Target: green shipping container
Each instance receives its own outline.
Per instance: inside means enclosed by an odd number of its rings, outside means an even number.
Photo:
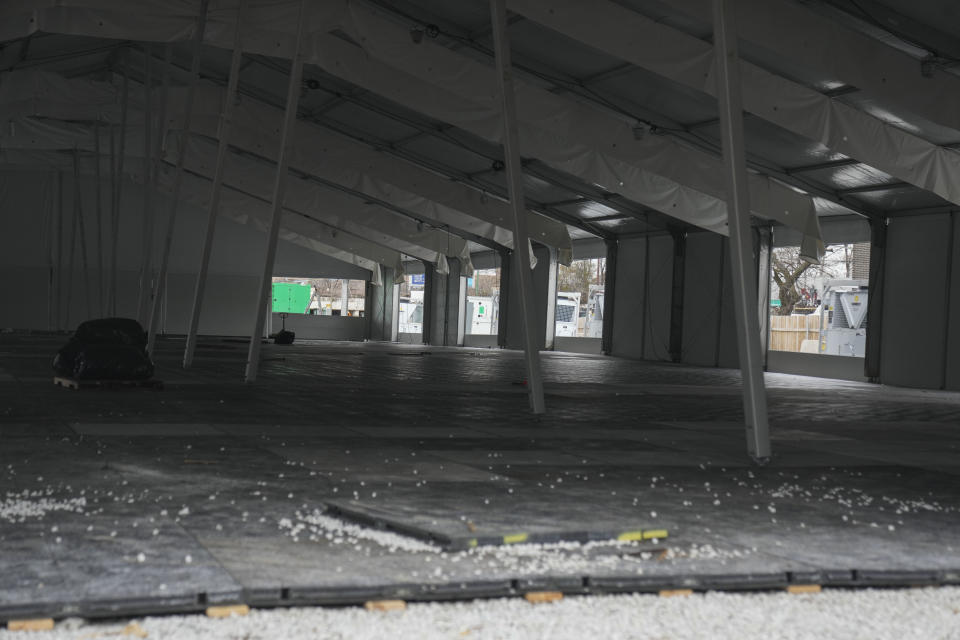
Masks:
[[[311,295],[311,289],[310,285],[291,283],[273,283],[272,288],[272,311],[276,313],[290,313],[303,314],[307,312],[307,307],[309,303]]]

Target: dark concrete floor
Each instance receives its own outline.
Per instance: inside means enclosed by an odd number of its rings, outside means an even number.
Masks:
[[[503,595],[526,589],[604,592],[675,587],[714,588],[778,587],[791,582],[852,585],[960,583],[960,394],[900,389],[774,374],[767,375],[775,454],[769,466],[757,468],[746,458],[738,372],[555,353],[543,354],[548,415],[537,419],[528,413],[521,353],[352,343],[299,343],[290,347],[265,346],[259,383],[242,384],[245,344],[215,339],[201,341],[193,370],[178,369],[183,340],[161,340],[157,371],[165,389],[69,390],[53,386],[50,362],[64,336],[2,334],[0,349],[0,619],[37,615],[105,615],[198,609],[209,603],[292,604],[360,601],[380,597],[428,598]],[[669,538],[626,543],[482,546],[499,540],[585,540],[667,528]],[[458,546],[481,545],[467,551],[429,547],[330,517],[331,506],[353,518]]]

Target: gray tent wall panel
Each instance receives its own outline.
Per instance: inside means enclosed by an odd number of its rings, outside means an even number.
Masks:
[[[629,239],[621,241],[618,256],[613,347],[612,355],[653,360],[669,360],[670,308],[671,304],[673,241],[670,236],[651,236],[648,241],[642,238]],[[647,263],[645,255],[649,241],[649,273],[644,274]],[[643,334],[644,323],[646,327],[645,341]]]
[[[952,265],[950,283],[950,302],[947,334],[948,342],[945,349],[946,357],[945,384],[947,389],[960,390],[960,212],[955,211],[950,214],[954,217],[953,224]]]
[[[718,328],[721,324],[721,302],[723,271],[719,266],[725,261],[720,235],[689,234],[687,241],[686,268],[685,273],[682,362],[713,367],[717,364]]]
[[[434,271],[432,293],[433,303],[430,307],[432,315],[432,322],[430,326],[430,344],[437,346],[457,346],[459,337],[458,324],[463,322],[459,312],[459,299],[461,292],[461,268],[459,260],[453,258],[448,260],[450,274],[444,275]]]
[[[687,240],[682,359],[683,363],[707,366],[738,367],[738,361],[728,240],[722,236],[708,232],[699,232],[688,235]],[[649,280],[647,284],[648,301],[644,301],[644,277],[646,241],[641,237],[620,241],[613,343],[613,355],[654,360],[669,361],[669,343],[673,239],[669,236],[651,236],[650,241]],[[641,340],[646,312],[646,344]]]
[[[948,213],[891,218],[888,226],[885,303],[882,316],[881,377],[884,384],[935,389],[941,387],[946,354],[945,315],[947,311],[946,297],[948,257],[953,241],[949,234],[950,220]]]
[[[635,358],[643,358],[641,337],[643,312],[645,304],[643,287],[646,244],[645,238],[622,239],[619,246],[617,265],[617,276],[614,293],[616,302],[614,315],[612,349],[612,355]]]
[[[537,243],[533,243],[534,253],[537,260],[537,264],[532,273],[533,279],[533,299],[534,319],[539,342],[537,348],[541,350],[545,348],[546,340],[546,316],[549,296],[554,296],[555,292],[549,290],[550,276],[550,268],[556,268],[556,263],[551,264],[551,252],[549,248]],[[509,285],[507,331],[507,347],[513,349],[523,349],[523,342],[522,309],[519,298],[519,279],[515,269],[511,269]]]
[[[61,323],[48,321],[48,305],[56,305],[56,268],[51,289],[50,255],[56,263],[57,198],[55,172],[38,170],[4,170],[0,174],[0,294],[6,302],[0,306],[0,326],[24,329],[73,328],[88,316],[79,241],[74,256],[75,269],[68,268],[73,212],[73,175],[63,175],[62,306]],[[219,218],[200,329],[201,334],[242,335],[250,332],[250,315],[265,250],[265,235],[254,228]],[[169,304],[164,315],[166,332],[186,332],[205,223],[205,212],[187,205],[180,213],[173,245],[168,284]],[[139,279],[143,194],[140,186],[128,180],[123,184],[118,261],[118,315],[132,316],[136,313]],[[370,272],[282,240],[275,269],[276,275],[343,277],[367,280]],[[82,206],[86,227],[92,305],[97,316],[98,286],[96,243],[95,184],[89,177],[81,179]],[[169,208],[169,201],[161,197],[157,202],[158,246]],[[108,231],[109,183],[106,179],[103,186],[105,244]],[[66,304],[68,284],[72,282],[68,325]],[[104,267],[109,268],[109,257],[104,257]]]
[[[648,294],[646,310],[646,326],[647,332],[644,359],[670,361],[669,353],[673,264],[673,239],[669,236],[652,236],[650,240],[649,272],[647,288]]]

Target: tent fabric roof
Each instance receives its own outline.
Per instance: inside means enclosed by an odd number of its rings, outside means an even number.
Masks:
[[[309,4],[306,64],[298,117],[299,145],[293,168],[309,185],[316,217],[347,233],[373,228],[383,235],[380,247],[423,259],[512,246],[493,69],[489,8],[485,0],[341,0]],[[960,40],[953,35],[960,14],[950,0],[913,3],[902,0],[738,0],[738,28],[743,56],[745,125],[753,214],[819,239],[818,217],[849,216],[872,218],[954,209],[960,201]],[[712,79],[710,0],[619,0],[585,4],[571,0],[508,0],[509,27],[517,85],[526,202],[535,238],[569,253],[571,239],[613,239],[654,230],[705,228],[725,234],[725,192],[720,177],[719,129]],[[121,73],[130,77],[130,152],[136,157],[148,59],[156,93],[166,45],[170,47],[172,96],[186,83],[200,0],[138,1],[136,12],[118,0],[22,0],[0,6],[0,119],[11,122],[0,135],[5,162],[38,157],[16,150],[70,151],[93,121],[119,123]],[[268,167],[275,151],[257,149],[259,124],[277,121],[284,102],[297,1],[251,0],[242,31],[244,55],[240,81],[241,115],[249,117],[231,141],[237,151],[252,154],[232,161],[230,166]],[[229,65],[237,0],[211,1],[200,65],[203,81],[193,129],[214,138]],[[17,127],[48,137],[44,143],[14,142]],[[168,132],[177,132],[177,108],[170,107]],[[325,192],[340,209],[322,211]],[[447,252],[442,240],[456,238]]]

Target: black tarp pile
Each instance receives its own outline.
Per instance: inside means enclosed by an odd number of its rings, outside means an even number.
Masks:
[[[125,318],[102,318],[82,323],[68,342],[56,355],[53,365],[55,373],[60,376],[80,380],[145,380],[153,377],[154,365],[146,351],[147,334],[136,320]]]

